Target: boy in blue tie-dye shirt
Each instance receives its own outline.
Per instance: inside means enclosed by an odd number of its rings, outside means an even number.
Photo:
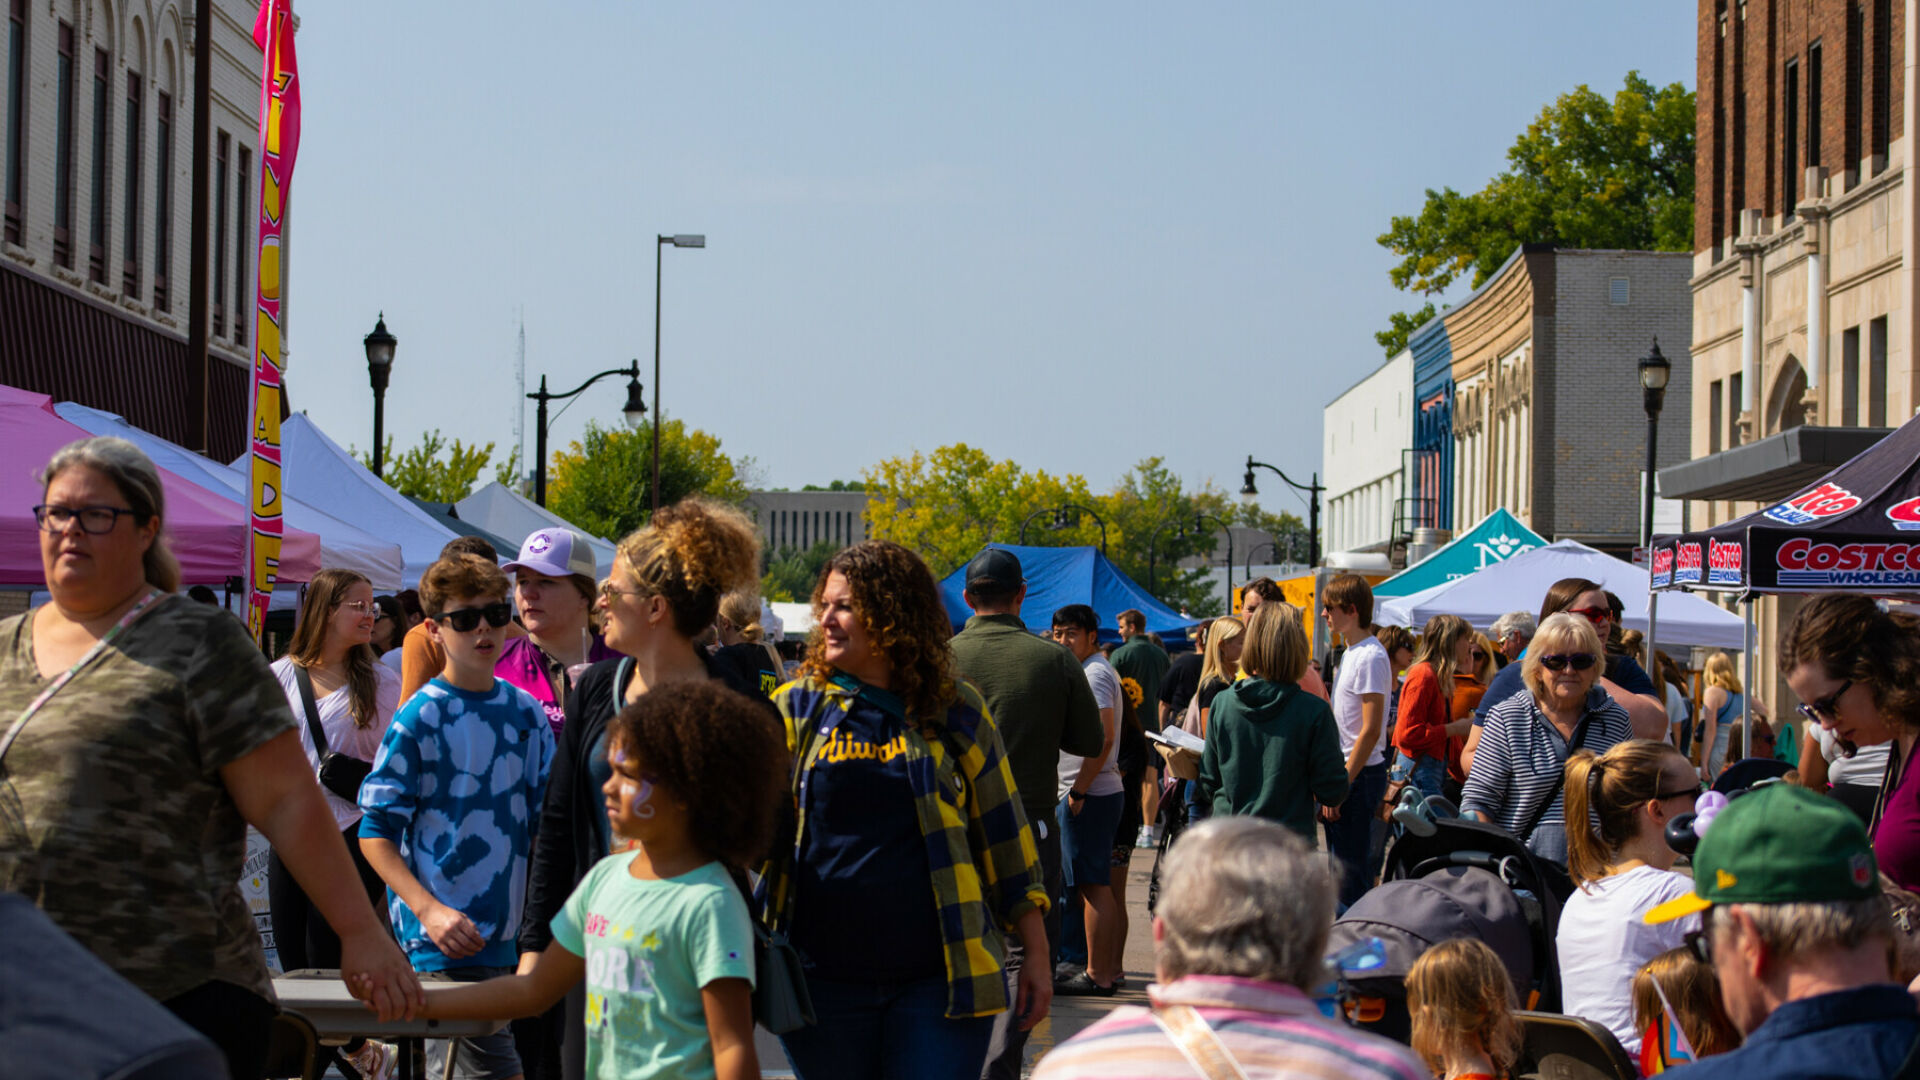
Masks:
[[[555,746],[544,712],[531,695],[493,676],[505,626],[511,617],[507,577],[491,562],[469,554],[438,560],[422,578],[420,589],[430,634],[445,650],[447,667],[402,706],[384,738],[372,772],[360,789],[362,850],[389,888],[389,913],[397,938],[417,971],[438,972],[461,982],[482,979],[513,970],[532,839]],[[510,1033],[463,1040],[456,1075],[477,1080],[510,1080],[522,1073]],[[432,1056],[442,1060],[450,1045],[436,1040]],[[443,1064],[433,1064],[431,1075],[443,1075]]]

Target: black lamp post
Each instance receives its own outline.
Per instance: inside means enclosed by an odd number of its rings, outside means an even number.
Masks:
[[[1317,569],[1320,563],[1319,530],[1320,500],[1324,487],[1318,484],[1317,473],[1313,474],[1308,485],[1299,485],[1278,468],[1269,464],[1256,461],[1249,455],[1247,459],[1241,496],[1250,500],[1258,496],[1254,472],[1255,467],[1268,469],[1292,488],[1309,496],[1309,526],[1308,549],[1310,568]]]
[[[656,321],[654,366],[655,388],[655,403],[651,457],[651,513],[657,513],[660,508],[660,451],[661,417],[660,365],[661,289],[662,254],[665,246],[670,244],[678,248],[704,248],[707,240],[703,234],[679,234],[675,235],[658,235],[656,245]]]
[[[384,448],[384,394],[387,388],[397,340],[386,328],[383,310],[377,319],[376,328],[363,339],[374,403],[372,472],[377,476],[383,476]]]
[[[1058,531],[1071,527],[1074,523],[1074,516],[1078,513],[1084,513],[1093,518],[1099,526],[1101,534],[1100,549],[1103,556],[1107,555],[1107,531],[1104,521],[1095,511],[1077,504],[1068,504],[1060,507],[1044,508],[1030,513],[1023,521],[1019,536],[1021,545],[1025,545],[1027,528],[1033,520],[1045,514],[1051,514],[1053,519],[1042,527],[1050,531]]]
[[[1653,529],[1653,517],[1658,417],[1663,407],[1664,397],[1671,373],[1671,363],[1661,354],[1655,337],[1650,353],[1638,361],[1638,376],[1643,389],[1643,404],[1647,417],[1647,456],[1643,511],[1642,546],[1650,546]]]
[[[1256,556],[1263,550],[1270,550],[1277,556],[1281,554],[1281,548],[1279,544],[1273,541],[1264,541],[1252,546],[1246,557],[1245,564],[1246,579],[1251,582],[1252,570]],[[1289,549],[1288,555],[1292,554]]]
[[[1216,516],[1196,512],[1189,523],[1177,518],[1162,522],[1150,536],[1149,555],[1149,591],[1157,596],[1157,541],[1159,534],[1171,525],[1174,529],[1175,540],[1186,538],[1189,530],[1197,537],[1202,533],[1202,521],[1214,521],[1226,534],[1228,548],[1226,562],[1228,595],[1231,596],[1233,541],[1231,529]]]
[[[627,368],[611,369],[595,375],[571,391],[555,394],[547,391],[546,376],[542,376],[539,391],[525,396],[537,402],[536,427],[535,502],[544,508],[546,496],[548,407],[550,401],[568,399],[576,396],[604,377],[628,375],[627,400],[621,412],[629,427],[637,429],[643,421],[646,411],[641,384],[638,379],[638,362],[636,358]]]

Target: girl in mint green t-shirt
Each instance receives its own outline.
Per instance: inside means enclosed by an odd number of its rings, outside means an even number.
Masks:
[[[510,1018],[541,1015],[584,976],[588,992],[585,1018],[587,1074],[601,1080],[665,1077],[759,1077],[750,997],[755,975],[751,916],[729,870],[767,851],[786,767],[784,738],[766,709],[715,683],[705,681],[656,687],[613,719],[608,730],[611,778],[603,789],[614,834],[636,844],[595,864],[552,922],[553,943],[520,973],[473,984],[428,988],[428,1018]]]

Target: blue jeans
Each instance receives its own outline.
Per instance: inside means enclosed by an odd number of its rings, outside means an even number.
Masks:
[[[885,1080],[904,1076],[933,1080],[980,1080],[992,1035],[994,1017],[948,1019],[945,1015],[948,990],[943,976],[906,983],[850,983],[811,978],[807,981],[818,1022],[781,1037],[783,1048],[799,1080]]]
[[[1375,810],[1384,796],[1387,777],[1387,766],[1383,763],[1363,767],[1335,821],[1323,823],[1327,848],[1340,865],[1341,876],[1339,902],[1343,910],[1357,900],[1371,884],[1372,825]]]
[[[1390,772],[1390,779],[1408,779],[1410,787],[1417,789],[1423,798],[1443,794],[1443,786],[1446,774],[1446,762],[1441,759],[1423,755],[1417,763],[1403,752],[1396,752],[1396,757]]]

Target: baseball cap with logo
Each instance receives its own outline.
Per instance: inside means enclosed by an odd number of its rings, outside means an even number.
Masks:
[[[592,578],[597,577],[594,554],[585,536],[570,529],[554,527],[537,530],[530,534],[523,543],[517,559],[501,568],[508,573],[527,572],[558,578],[577,574]]]
[[[1732,800],[1712,821],[1693,858],[1694,891],[1657,906],[1644,915],[1645,923],[1660,923],[1703,911],[1717,903],[1781,904],[1865,899],[1878,894],[1878,870],[1872,847],[1858,816],[1837,800],[1792,784],[1775,783]]]
[[[970,588],[979,585],[1009,589],[1017,589],[1024,583],[1023,570],[1019,559],[1013,553],[1000,548],[988,548],[975,557],[966,567],[965,584]]]

